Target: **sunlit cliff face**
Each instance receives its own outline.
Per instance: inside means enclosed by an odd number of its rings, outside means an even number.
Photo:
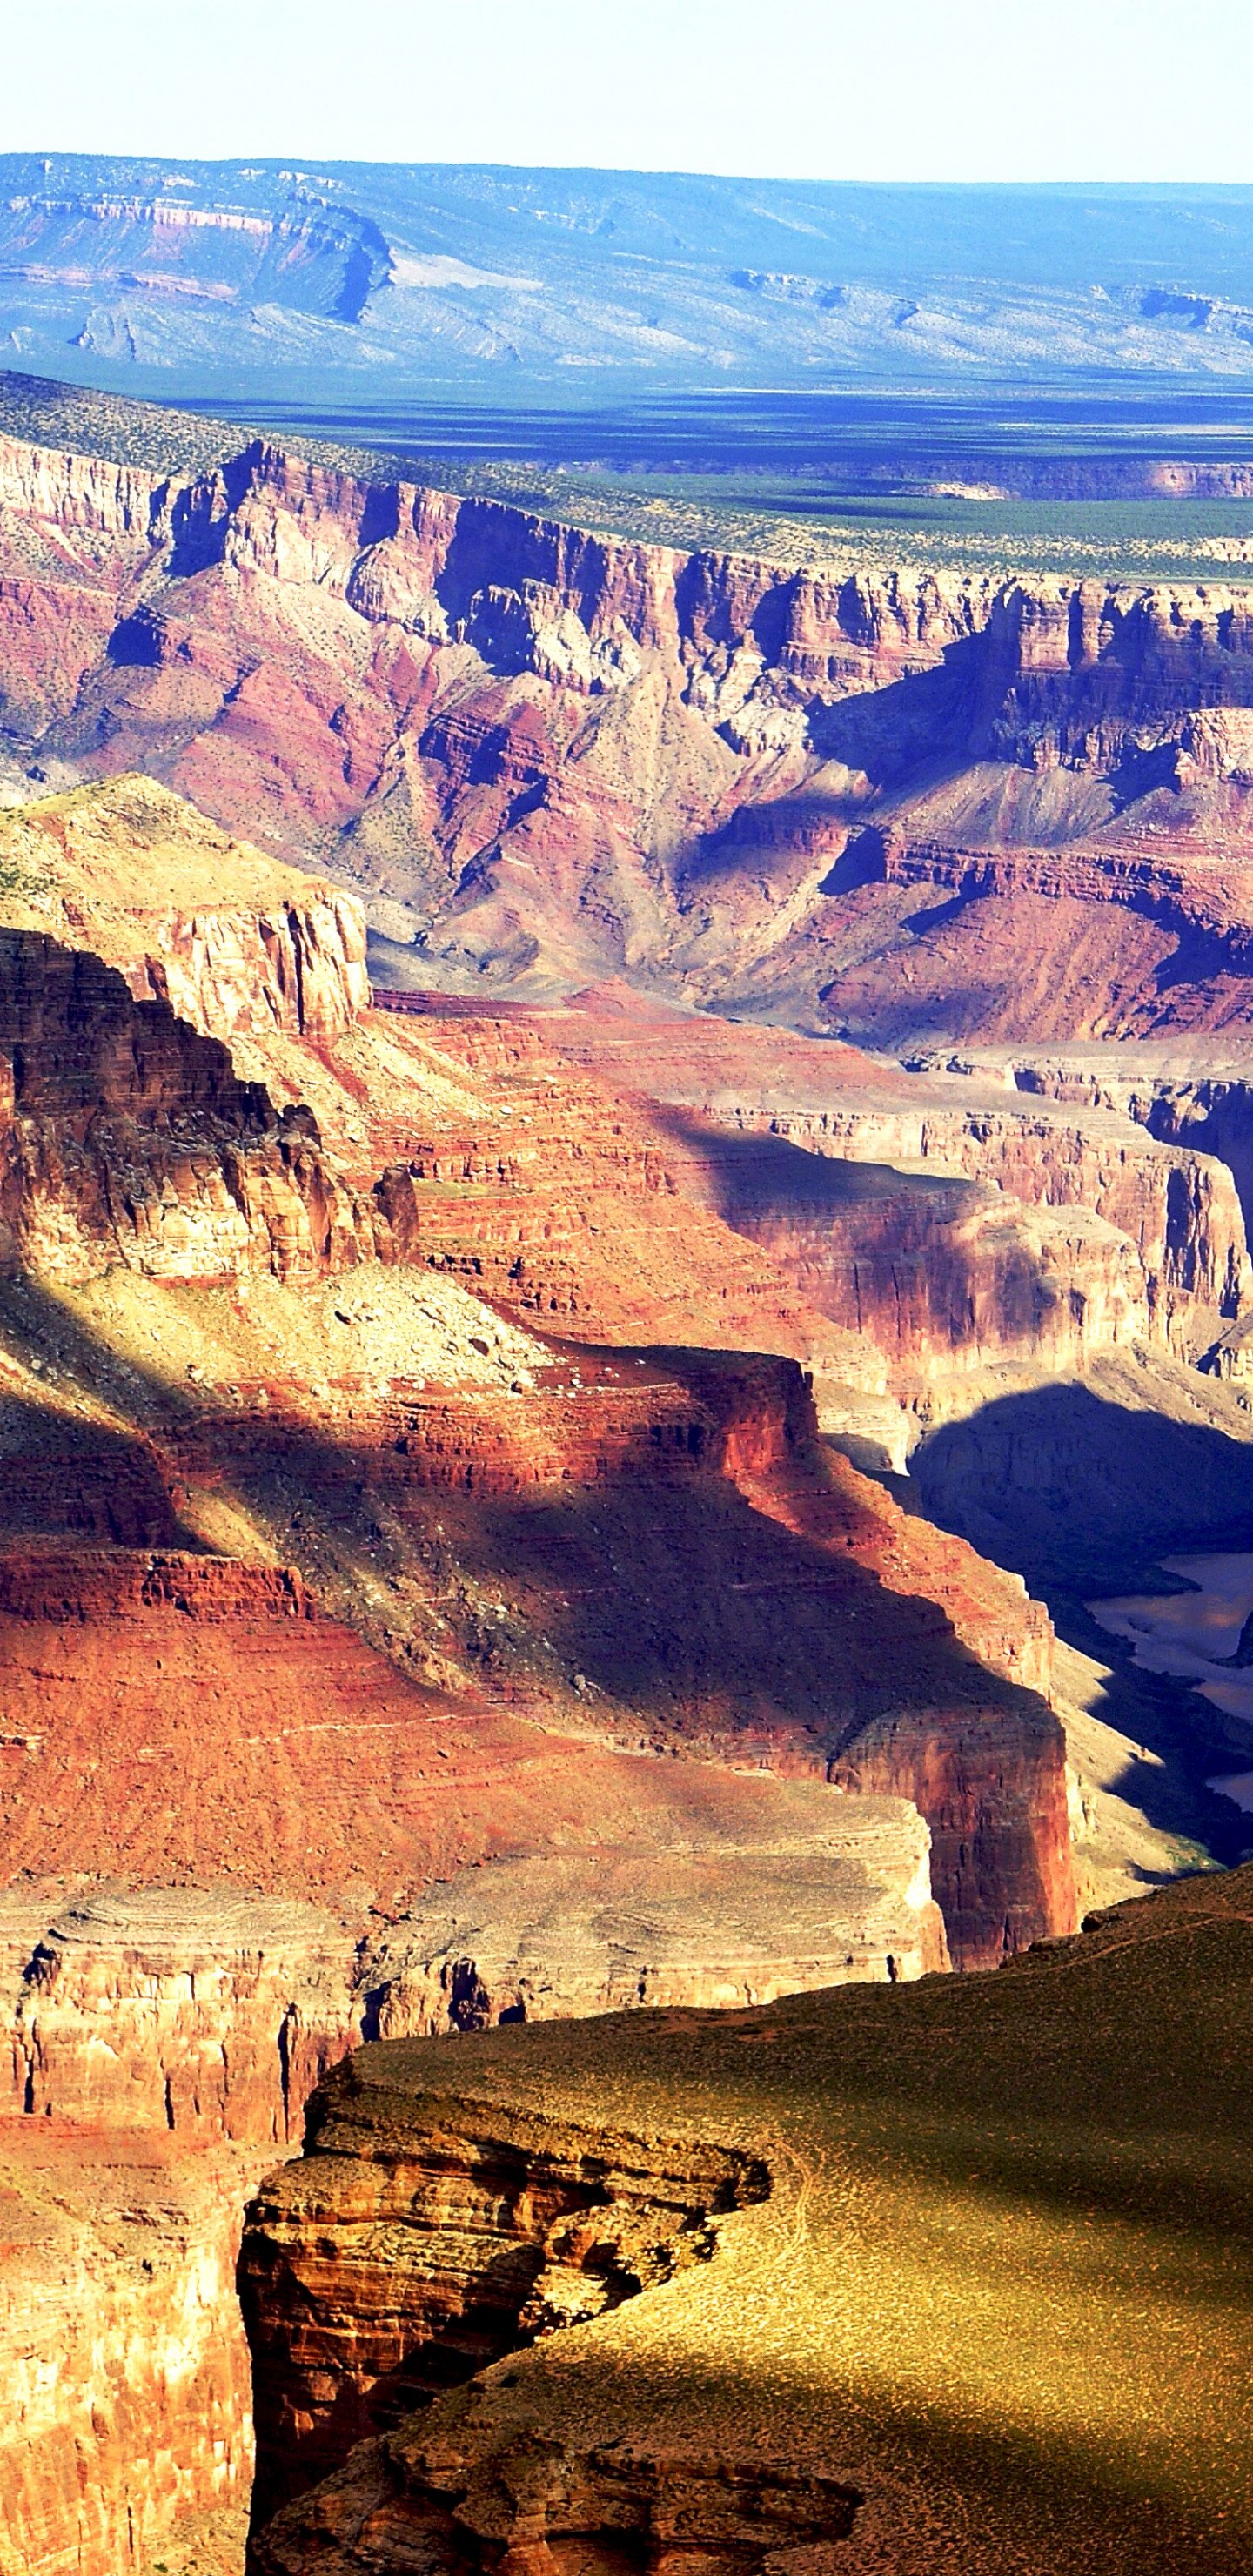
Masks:
[[[115,464],[8,438],[0,458],[11,588],[0,606],[4,719],[28,766],[152,770],[227,825],[355,883],[369,902],[391,981],[465,982],[549,996],[606,973],[889,1045],[1104,1038],[1244,1027],[1249,938],[1238,871],[1248,791],[1249,627],[1244,591],[875,565],[810,565],[652,546],[402,482],[382,484],[258,442],[200,474]]]

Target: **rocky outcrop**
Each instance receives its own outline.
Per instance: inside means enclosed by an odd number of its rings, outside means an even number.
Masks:
[[[411,2434],[405,2444],[407,2477],[390,2443],[361,2443],[339,2475],[323,2483],[294,2525],[283,2517],[260,2533],[248,2555],[257,2576],[301,2576],[312,2563],[336,2576],[362,2566],[362,2544],[385,2569],[419,2563],[442,2571],[490,2565],[503,2544],[508,2554],[543,2551],[545,2563],[576,2563],[612,2576],[626,2556],[650,2571],[698,2560],[721,2576],[746,2568],[751,2576],[781,2560],[805,2563],[851,2535],[861,2497],[858,2488],[820,2471],[798,2472],[786,2457],[632,2446],[626,2456],[616,2439],[591,2449],[515,2440],[483,2477],[468,2450],[429,2456]]]
[[[353,897],[279,864],[231,838],[145,777],[113,779],[100,789],[40,800],[0,818],[0,873],[7,927],[34,931],[93,953],[122,974],[136,1000],[157,999],[203,1035],[224,1039],[280,1031],[327,1043],[343,1033],[369,1000],[364,916]]]
[[[769,2177],[759,2158],[693,2142],[652,2145],[607,2127],[550,2132],[544,2122],[475,2118],[452,2097],[432,2107],[432,2138],[407,2154],[402,2134],[372,2169],[356,2164],[364,2130],[351,2084],[319,2094],[311,2106],[305,2159],[272,2177],[250,2209],[240,2265],[241,2300],[253,2358],[258,2444],[253,2516],[255,2529],[342,2461],[349,2449],[511,2350],[596,2315],[714,2255],[718,2216],[767,2197]]]
[[[828,1835],[801,1832],[768,1792],[755,1838],[669,1851],[663,1867],[639,1845],[499,1863],[490,1871],[465,1872],[429,1892],[370,1952],[361,1969],[366,2037],[426,2036],[638,2006],[726,2008],[861,1977],[904,1982],[949,1964],[943,1920],[929,1895],[929,1830],[906,1802],[877,1796],[846,1800]]]
[[[1098,1347],[1129,1339],[1133,1330],[1191,1357],[1200,1350],[1214,1319],[1230,1319],[1248,1305],[1252,1286],[1242,1214],[1231,1171],[1201,1119],[1180,1122],[1170,1141],[1184,1150],[1153,1152],[1114,1118],[1030,1116],[985,1098],[968,1110],[937,1086],[932,1096],[898,1101],[837,1102],[817,1112],[745,1106],[721,1114],[740,1133],[781,1137],[830,1158],[982,1180],[1001,1195],[1000,1225],[1011,1227],[1004,1198],[1034,1209],[1041,1225],[1040,1268],[1045,1277],[1052,1266],[1096,1312],[1072,1316],[1078,1363]],[[1086,1287],[1085,1240],[1095,1249],[1109,1238],[1083,1222],[1085,1212],[1136,1251],[1144,1285],[1125,1290],[1123,1316]],[[1022,1338],[1046,1339],[1039,1320],[1032,1318]],[[1061,1223],[1051,1228],[1043,1211],[1056,1211]],[[1013,1330],[1001,1325],[1007,1358]],[[983,1222],[996,1223],[984,1198]],[[1165,1140],[1165,1117],[1154,1131]]]
[[[990,616],[983,705],[989,720],[988,750],[1042,768],[1052,763],[1113,772],[1130,751],[1166,750],[1221,775],[1239,769],[1239,747],[1245,743],[1253,661],[1253,629],[1247,596],[1238,590],[1147,588],[1137,591],[1089,581],[1044,583],[1035,591],[1014,583],[1000,595]]]
[[[345,1257],[359,1219],[352,1198],[326,1169],[314,1122],[296,1107],[277,1111],[260,1085],[239,1083],[225,1046],[201,1037],[164,1002],[135,1003],[123,978],[86,950],[66,948],[40,933],[0,930],[0,1261],[72,1282],[92,1277],[110,1260],[159,1276],[220,1277],[250,1270],[315,1273]],[[368,1209],[362,1215],[365,1250],[374,1250]]]

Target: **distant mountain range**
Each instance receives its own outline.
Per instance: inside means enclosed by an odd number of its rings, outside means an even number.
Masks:
[[[1253,187],[863,185],[437,164],[285,166],[12,154],[0,158],[0,352],[12,366],[139,392],[246,396],[250,388],[402,398],[443,386],[489,399],[536,386],[564,403],[603,400],[626,387],[672,391],[727,385],[866,383],[906,387],[976,379],[1063,382],[1133,373],[1177,381],[1253,382]]]

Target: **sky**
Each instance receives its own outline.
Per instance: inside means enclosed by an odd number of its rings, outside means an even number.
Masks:
[[[1,0],[0,150],[153,154],[174,157],[487,161],[813,178],[1253,181],[1253,0],[352,0],[37,0]]]

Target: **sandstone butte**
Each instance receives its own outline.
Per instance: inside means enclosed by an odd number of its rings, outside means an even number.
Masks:
[[[9,2067],[0,2338],[17,2397],[4,2438],[0,2567],[124,2576],[217,2509],[221,2553],[251,2470],[247,2358],[226,2292],[244,2200],[330,2069],[362,2041],[478,2031],[635,2005],[634,2035],[853,1981],[873,2009],[993,1989],[924,1975],[992,1964],[1199,1856],[1216,1804],[1146,1772],[1022,1581],[917,1510],[993,1527],[1004,1563],[1030,1554],[998,1512],[1022,1471],[1045,1514],[1089,1473],[1109,1561],[1189,1508],[1218,1530],[1246,1511],[1249,1096],[1240,1056],[1239,711],[1197,716],[1243,687],[1243,608],[1210,598],[1186,627],[1168,599],[999,596],[951,581],[850,583],[591,538],[493,505],[374,484],[259,444],[200,480],[9,442],[0,451],[0,681],[15,803],[0,827],[0,1750]],[[1072,1394],[1105,1421],[1160,1427],[1189,1472],[1112,1477],[1099,1441],[1013,1407]],[[586,2306],[586,2235],[559,2189],[538,2325]],[[953,828],[897,791],[924,745],[951,754]],[[680,2264],[637,2172],[628,2265]],[[1160,882],[1127,840],[1158,829],[1163,794],[1187,829]],[[711,995],[825,1031],[810,1038],[691,1013]],[[668,2170],[683,2255],[709,2251],[709,2213]],[[1027,874],[966,869],[977,809]],[[834,1039],[841,1024],[930,1058],[911,1072]],[[1117,1062],[1066,1051],[1093,1030],[1154,1038]],[[1034,943],[1046,955],[1051,1017],[1014,986]],[[1203,1068],[1160,1042],[1169,1027],[1218,1031]],[[856,1469],[912,1462],[909,1511]],[[940,1025],[924,988],[934,955],[963,1011]],[[759,2160],[699,2171],[718,2202]],[[635,2500],[620,2564],[652,2565]],[[921,1015],[890,1018],[920,976]]]

